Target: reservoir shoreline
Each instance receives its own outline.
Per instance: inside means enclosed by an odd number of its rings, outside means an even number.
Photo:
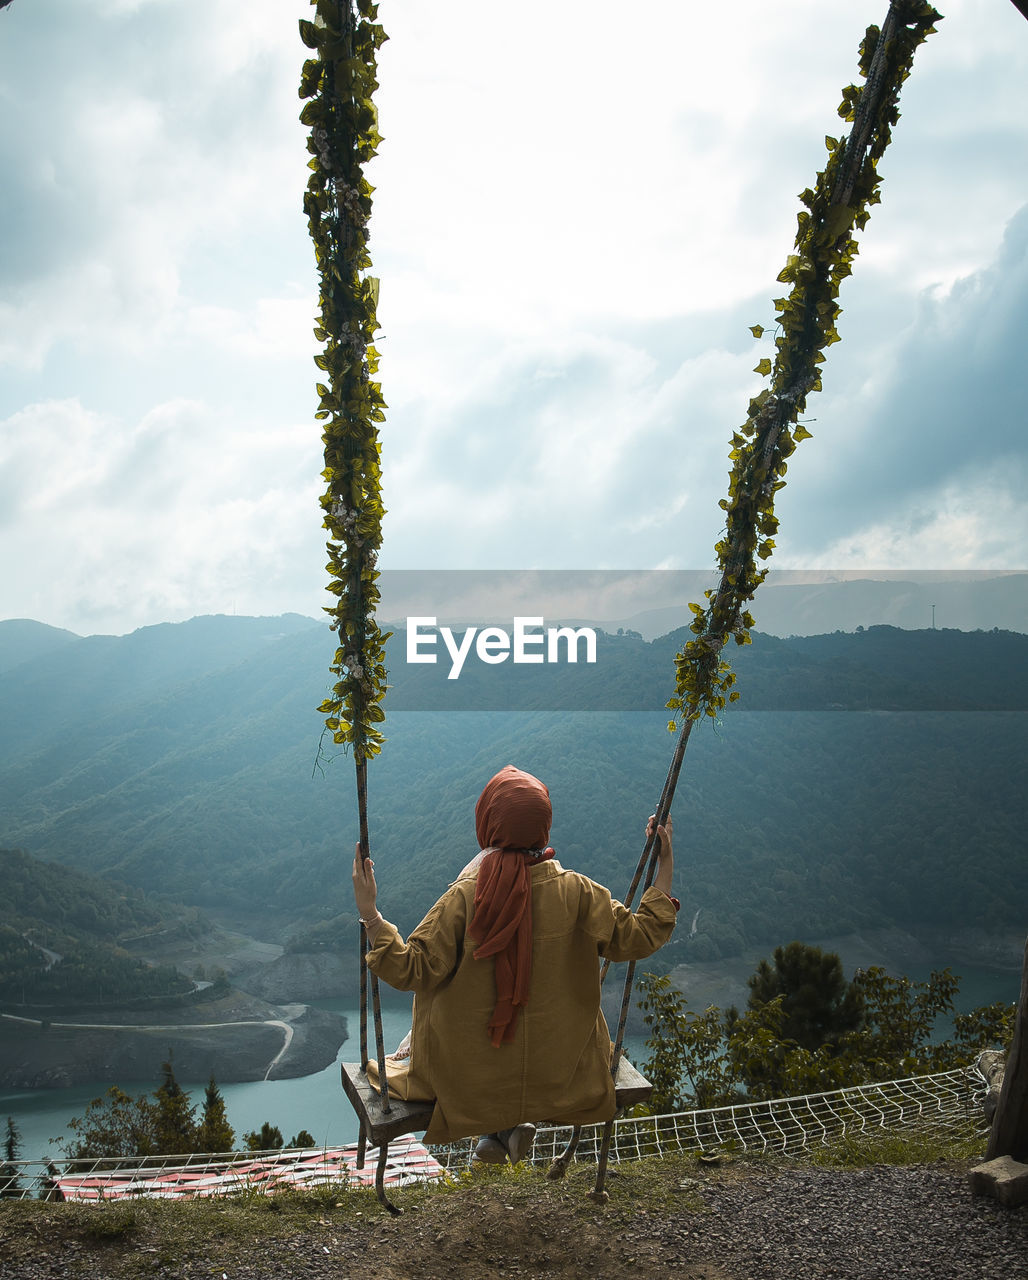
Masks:
[[[286,1143],[303,1128],[311,1133],[320,1147],[356,1142],[358,1125],[341,1089],[338,1063],[358,1056],[358,1011],[351,995],[341,999],[312,1001],[310,1012],[335,1019],[344,1029],[329,1058],[314,1070],[287,1078],[262,1079],[263,1071],[250,1073],[247,1079],[232,1081],[217,1079],[239,1147],[245,1132],[259,1131],[265,1120],[279,1127]],[[104,1075],[90,1083],[82,1082],[66,1087],[24,1089],[0,1085],[0,1121],[10,1114],[22,1136],[21,1159],[32,1160],[59,1158],[64,1152],[52,1141],[67,1133],[67,1120],[82,1113],[90,1101],[114,1084],[132,1096],[154,1091],[158,1076],[131,1072]],[[754,971],[755,958],[746,956],[703,965],[679,966],[672,976],[684,987],[691,1009],[745,1004],[747,976]],[[956,1003],[957,1013],[997,1001],[1015,1003],[1020,989],[1020,969],[949,963],[962,980]],[[865,955],[868,939],[831,939],[816,944],[843,954],[845,970],[851,973],[857,962],[880,963],[891,972],[920,982],[947,963],[910,952],[904,942],[905,960],[898,968],[880,948],[872,955]],[[383,988],[383,1027],[387,1052],[397,1045],[410,1026],[410,997]],[[633,1008],[625,1047],[637,1065],[645,1061],[647,1031],[637,1010]],[[176,1053],[176,1074],[199,1110],[208,1072],[191,1073],[181,1070]],[[609,1023],[616,1017],[612,992],[604,1001]],[[765,948],[754,954],[758,958],[771,952]]]

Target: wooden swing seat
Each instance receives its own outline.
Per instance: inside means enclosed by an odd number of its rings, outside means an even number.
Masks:
[[[361,1131],[370,1146],[379,1147],[402,1135],[424,1131],[430,1124],[434,1103],[425,1101],[406,1101],[390,1098],[388,1113],[384,1110],[380,1090],[367,1077],[359,1063],[345,1061],[341,1066],[342,1086],[360,1122]],[[619,1110],[648,1100],[652,1092],[652,1086],[623,1054],[615,1082],[616,1103]]]
[[[372,1147],[379,1147],[397,1137],[410,1133],[424,1131],[429,1125],[434,1106],[433,1102],[419,1101],[409,1102],[393,1098],[389,1098],[389,1111],[385,1112],[379,1087],[370,1081],[358,1062],[342,1062],[341,1067],[341,1080],[344,1091],[359,1119],[362,1133]]]

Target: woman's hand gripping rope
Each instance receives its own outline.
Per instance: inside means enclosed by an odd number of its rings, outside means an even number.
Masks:
[[[377,885],[374,873],[374,864],[370,857],[363,858],[361,854],[361,846],[359,842],[355,845],[355,853],[352,876],[355,900],[361,922],[365,927],[369,942],[374,943],[375,938],[383,922],[383,918],[377,907]]]
[[[672,841],[672,820],[669,813],[666,825],[656,825],[656,815],[650,815],[646,831],[647,839],[656,833],[660,846],[658,854],[659,866],[652,886],[665,893],[668,897],[672,897],[673,858]]]

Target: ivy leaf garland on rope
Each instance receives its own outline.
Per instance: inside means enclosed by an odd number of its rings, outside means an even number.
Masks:
[[[337,602],[326,609],[339,642],[330,671],[337,677],[332,695],[318,707],[336,744],[351,744],[358,765],[381,750],[382,699],[385,693],[384,640],[374,615],[379,598],[376,564],[382,538],[380,449],[377,424],[385,419],[381,384],[374,380],[379,358],[373,340],[377,325],[378,280],[367,274],[371,261],[367,246],[372,187],[365,179],[362,167],[374,157],[380,138],[373,94],[376,87],[376,52],[386,38],[371,0],[313,0],[315,21],[299,21],[301,40],[315,54],[304,63],[298,95],[308,100],[299,118],[309,128],[310,176],[303,201],[320,277],[320,314],[314,335],[325,346],[315,360],[327,380],[316,385],[320,401],[315,418],[323,422],[325,491],[320,500],[329,537],[329,588]]]
[[[715,719],[727,701],[738,700],[734,675],[720,654],[731,636],[739,645],[749,643],[754,620],[746,607],[769,570],[757,564],[770,558],[779,522],[774,512],[775,495],[786,485],[787,460],[799,442],[812,435],[799,421],[809,393],[821,390],[820,365],[827,347],[840,340],[836,324],[841,311],[837,299],[841,282],[849,273],[859,247],[853,232],[864,228],[873,204],[880,202],[878,163],[891,138],[891,127],[899,120],[898,97],[917,48],[934,30],[942,15],[922,0],[894,0],[882,28],[870,26],[860,47],[860,71],[866,83],[845,87],[838,114],[853,125],[846,139],[825,138],[829,157],[813,188],[802,192],[795,247],[777,280],[792,287],[787,297],[776,299],[775,359],[762,359],[754,370],[771,381],[750,403],[747,420],[732,437],[729,495],[718,504],[726,513],[725,532],[715,547],[721,577],[717,589],[704,592],[708,605],[691,604],[693,637],[675,657],[676,690],[666,705],[689,726],[704,714]],[[759,340],[765,329],[755,324],[750,331]],[[674,732],[679,723],[673,718],[667,727]]]

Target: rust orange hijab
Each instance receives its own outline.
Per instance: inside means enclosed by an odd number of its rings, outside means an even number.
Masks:
[[[531,864],[555,853],[546,847],[552,815],[548,789],[535,777],[508,764],[487,783],[476,805],[476,832],[480,848],[489,850],[479,867],[472,920],[468,931],[475,944],[475,959],[495,958],[496,1003],[488,1027],[493,1046],[513,1041],[519,1008],[527,1003],[531,978],[532,924]]]

